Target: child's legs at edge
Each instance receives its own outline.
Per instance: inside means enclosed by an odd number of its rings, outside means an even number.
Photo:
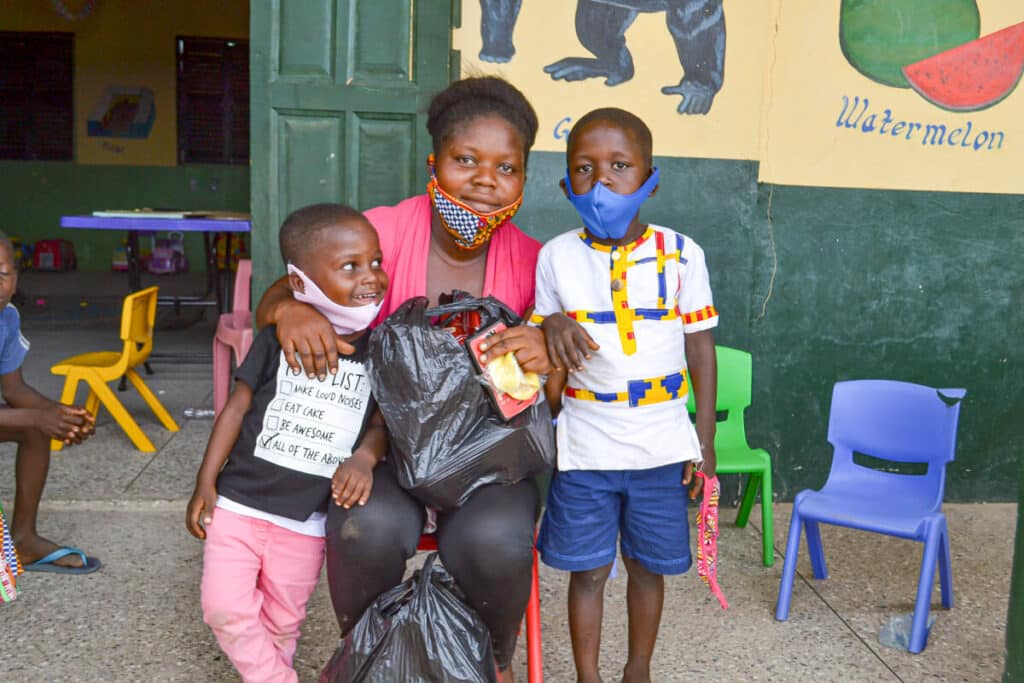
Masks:
[[[630,472],[622,514],[621,540],[623,560],[628,572],[627,601],[629,632],[628,657],[622,680],[627,683],[650,681],[650,664],[657,638],[664,600],[664,575],[679,574],[688,570],[692,563],[690,551],[686,488],[681,484],[683,465],[678,463],[655,468]]]
[[[604,588],[612,566],[611,563],[595,569],[571,572],[568,596],[568,615],[574,662],[577,672],[577,680],[581,683],[600,681],[599,666],[600,641],[603,616],[603,604]]]
[[[208,529],[205,544],[201,599],[205,621],[213,630],[219,644],[246,682],[295,682],[297,677],[291,665],[307,603],[319,577],[323,559],[323,539],[295,533],[267,522],[240,515],[218,508]]]
[[[598,668],[604,587],[616,555],[621,499],[622,473],[617,471],[598,471],[573,470],[556,472],[553,478],[538,543],[543,561],[556,568],[571,571],[568,604],[571,640],[578,681],[584,683],[601,681]]]
[[[50,462],[49,437],[38,429],[5,427],[0,429],[0,442],[13,442],[17,444],[17,450],[15,470],[15,502],[10,521],[12,535],[20,550],[23,542],[29,542],[39,545],[36,526],[39,503],[45,486]],[[33,561],[39,558],[34,555],[22,560]],[[43,548],[31,548],[30,551],[41,551]]]

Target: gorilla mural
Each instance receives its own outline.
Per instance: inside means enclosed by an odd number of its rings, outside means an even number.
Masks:
[[[678,59],[685,73],[679,83],[661,88],[664,94],[683,96],[677,112],[684,114],[707,114],[723,82],[725,50],[725,24],[722,0],[577,0],[575,29],[581,43],[595,57],[566,57],[543,68],[555,80],[575,81],[590,78],[605,78],[605,85],[613,86],[631,79],[634,74],[633,57],[626,46],[625,34],[640,12],[666,12],[667,27],[675,43]],[[512,36],[522,0],[480,0],[482,11],[481,33],[483,45],[480,55],[482,61],[508,62],[515,53]]]
[[[482,61],[497,63],[506,63],[510,61],[515,52],[513,41],[513,32],[520,8],[522,0],[481,0],[481,27],[482,49],[479,56]]]

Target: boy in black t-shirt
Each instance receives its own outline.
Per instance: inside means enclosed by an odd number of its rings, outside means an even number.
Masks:
[[[286,219],[280,231],[280,243],[294,297],[313,305],[330,320],[339,336],[355,348],[355,353],[340,359],[337,373],[323,377],[291,373],[272,326],[262,329],[237,373],[235,390],[215,423],[188,507],[187,528],[205,542],[201,596],[204,618],[244,680],[297,680],[291,664],[309,598],[319,577],[324,554],[324,527],[328,498],[345,507],[365,504],[371,492],[374,466],[385,456],[387,439],[384,423],[372,399],[364,364],[368,327],[379,311],[388,284],[376,231],[359,211],[338,204],[319,204],[297,210]]]

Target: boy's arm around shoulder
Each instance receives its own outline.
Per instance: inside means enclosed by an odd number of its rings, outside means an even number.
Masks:
[[[258,329],[275,324],[277,338],[285,355],[286,364],[295,372],[305,371],[309,377],[325,377],[327,373],[336,374],[339,355],[351,355],[354,351],[353,347],[336,334],[328,320],[312,306],[294,299],[286,276],[278,279],[266,290],[257,305],[254,316]]]
[[[201,539],[205,539],[206,535],[205,527],[213,522],[213,513],[217,497],[216,484],[217,478],[233,447],[239,436],[243,420],[251,405],[253,392],[245,382],[237,381],[227,403],[215,422],[201,465],[196,477],[194,492],[187,508],[186,526],[191,534]]]
[[[694,392],[696,411],[696,429],[704,461],[702,470],[709,478],[715,475],[717,465],[714,444],[716,429],[717,367],[715,345],[712,329],[706,329],[696,332],[685,334],[685,351],[688,371],[691,382],[690,390]]]
[[[39,429],[53,439],[62,441],[66,444],[79,443],[94,432],[94,418],[82,407],[64,405],[45,397],[24,381],[21,367],[0,375],[0,392],[11,409],[0,411],[0,426]]]

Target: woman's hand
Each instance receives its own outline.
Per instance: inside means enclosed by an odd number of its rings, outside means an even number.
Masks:
[[[544,333],[541,329],[525,325],[519,325],[496,333],[480,346],[481,351],[486,351],[480,356],[481,363],[487,363],[489,359],[497,358],[512,351],[524,372],[533,372],[543,375],[547,375],[554,369],[548,354]]]
[[[599,346],[579,323],[559,312],[546,317],[542,325],[547,345],[548,354],[557,368],[566,368],[568,372],[580,371],[584,369],[581,361],[591,359],[591,352],[599,350]]]
[[[276,334],[285,355],[286,364],[297,374],[304,370],[310,378],[317,377],[321,380],[325,378],[327,373],[336,374],[339,354],[348,355],[354,353],[354,348],[337,335],[328,320],[311,305],[293,300],[279,303],[276,313]]]

